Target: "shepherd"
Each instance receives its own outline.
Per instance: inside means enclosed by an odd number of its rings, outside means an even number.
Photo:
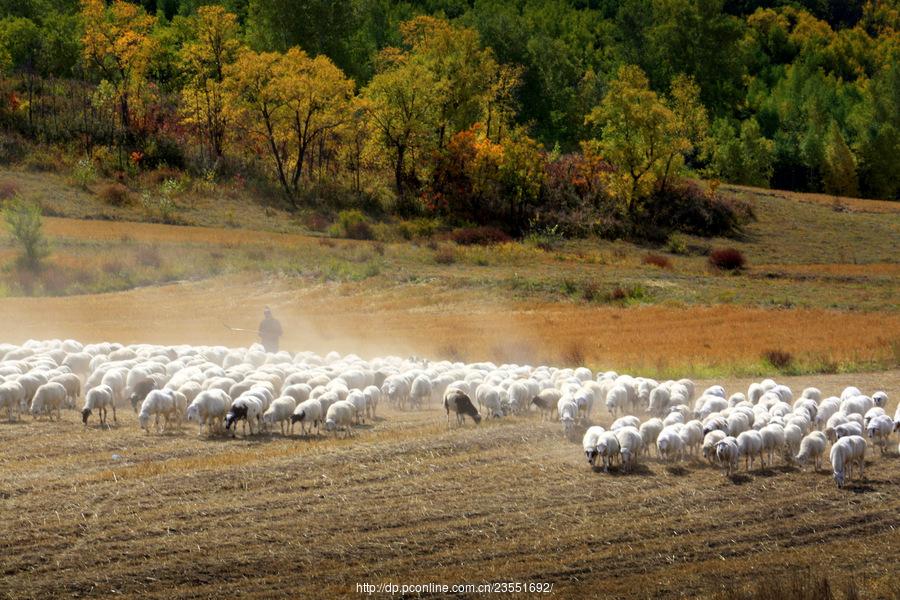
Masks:
[[[273,317],[271,309],[267,306],[264,309],[264,318],[261,322],[258,329],[258,335],[266,352],[271,353],[277,353],[279,349],[279,340],[283,333],[282,327],[279,321]]]

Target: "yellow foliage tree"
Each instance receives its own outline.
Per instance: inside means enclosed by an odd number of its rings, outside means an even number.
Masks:
[[[82,40],[84,58],[100,73],[101,77],[113,86],[119,110],[119,115],[123,128],[128,129],[130,124],[129,99],[143,82],[146,69],[155,45],[149,34],[155,22],[155,17],[148,15],[139,5],[117,0],[108,6],[104,0],[81,0],[81,17],[84,29]]]
[[[184,44],[179,54],[179,59],[188,80],[182,90],[181,110],[184,121],[198,131],[208,147],[213,159],[223,156],[228,122],[223,92],[223,83],[226,67],[234,62],[242,48],[236,16],[217,5],[199,7],[195,16],[191,16],[189,28],[196,36]]]

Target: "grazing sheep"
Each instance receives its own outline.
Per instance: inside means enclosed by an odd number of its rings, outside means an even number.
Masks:
[[[321,404],[318,399],[311,399],[303,402],[297,405],[290,419],[290,434],[293,435],[293,430],[295,423],[299,422],[301,427],[301,435],[306,435],[306,424],[310,423],[310,432],[315,426],[317,435],[319,434],[319,423],[324,420],[324,416]]]
[[[112,407],[114,422],[117,422],[116,410],[113,398],[113,390],[108,386],[102,384],[88,391],[85,397],[85,403],[81,413],[84,426],[87,426],[88,419],[95,408],[98,412],[101,425],[108,424],[108,409]]]
[[[640,419],[634,416],[629,415],[618,418],[614,421],[610,427],[610,431],[616,431],[625,427],[631,426],[636,428],[640,426]]]
[[[749,471],[753,468],[754,461],[757,456],[764,465],[763,454],[763,445],[762,438],[759,432],[754,430],[749,430],[741,433],[736,437],[741,457],[742,455],[745,459],[746,470]]]
[[[725,439],[726,435],[724,431],[716,429],[708,432],[704,437],[702,445],[702,453],[704,458],[711,463],[715,462],[716,456],[716,447],[719,442]]]
[[[856,414],[863,415],[870,409],[875,406],[874,401],[869,397],[862,395],[856,395],[842,400],[840,409],[845,415]]]
[[[801,442],[798,453],[793,460],[802,467],[811,459],[814,461],[814,469],[817,473],[821,467],[822,456],[827,445],[827,440],[824,433],[818,431],[814,431],[804,437]]]
[[[653,389],[650,393],[648,411],[651,414],[662,418],[668,411],[670,400],[670,391],[668,388],[660,386]]]
[[[785,430],[780,424],[772,423],[762,428],[759,432],[762,440],[762,451],[768,454],[768,462],[763,462],[763,466],[772,466],[774,463],[774,455],[776,451],[784,448],[785,442]]]
[[[81,395],[81,390],[82,384],[80,378],[73,373],[64,373],[51,378],[50,381],[62,384],[67,391],[66,406],[73,409]]]
[[[660,418],[654,417],[641,424],[639,428],[640,433],[643,440],[643,446],[645,454],[649,454],[651,448],[656,449],[657,438],[664,427],[662,420]]]
[[[804,435],[802,430],[796,424],[787,424],[784,428],[784,433],[785,441],[784,445],[785,451],[788,457],[792,456],[798,451]]]
[[[472,403],[468,395],[457,389],[449,388],[443,397],[443,406],[446,412],[448,428],[450,427],[450,411],[453,410],[456,414],[458,426],[462,426],[465,416],[471,417],[476,424],[480,423],[482,417]]]
[[[352,437],[352,424],[353,416],[356,408],[351,402],[345,401],[339,401],[331,405],[328,410],[325,417],[325,425],[326,431],[332,431],[337,435],[342,428],[345,432],[345,437]]]
[[[729,435],[716,444],[716,460],[725,467],[725,475],[730,476],[738,469],[741,452],[737,439]]]
[[[869,423],[867,427],[867,437],[871,440],[874,445],[879,447],[881,455],[883,455],[890,436],[894,428],[894,422],[888,415],[881,415],[873,418]]]
[[[877,391],[872,395],[872,399],[875,406],[884,408],[887,404],[888,398],[887,394],[883,391]]]
[[[688,451],[692,456],[696,454],[697,450],[701,445],[704,437],[702,425],[700,421],[696,420],[692,420],[687,423],[680,429],[679,434],[682,440],[682,447]]]
[[[557,408],[562,395],[560,391],[552,388],[548,388],[540,391],[532,400],[532,404],[538,407],[542,420],[546,419],[552,419]]]
[[[624,411],[628,400],[628,390],[624,385],[618,384],[607,392],[605,403],[608,410],[613,417],[619,412]]]
[[[263,422],[269,425],[279,424],[283,436],[285,433],[285,428],[286,424],[290,419],[296,407],[296,402],[291,396],[282,396],[272,402],[264,413],[262,418]]]
[[[205,425],[208,435],[216,431],[220,431],[226,412],[233,401],[223,389],[208,389],[199,393],[191,402],[186,411],[188,421],[196,421],[199,426],[198,434],[202,434]]]
[[[65,388],[62,384],[54,382],[50,382],[44,384],[37,388],[31,403],[31,413],[36,419],[39,414],[47,414],[51,422],[54,409],[57,414],[57,420],[61,420],[61,409],[66,400],[67,392]]]
[[[480,411],[486,413],[489,417],[498,418],[503,416],[501,405],[500,394],[500,389],[488,383],[483,383],[476,388],[476,398]]]
[[[143,402],[146,397],[149,393],[157,388],[156,380],[150,377],[144,378],[135,383],[132,393],[130,397],[130,402],[134,412],[137,412],[138,408]]]
[[[180,394],[174,390],[168,389],[163,390],[154,390],[149,393],[142,403],[138,418],[141,429],[144,429],[149,435],[149,421],[151,416],[155,416],[155,421],[154,425],[157,432],[163,431],[167,429],[170,421],[177,418],[180,422],[179,399],[175,396]],[[162,430],[160,430],[159,423],[160,416],[164,417],[164,425]]]
[[[683,454],[683,441],[679,434],[679,424],[664,427],[657,437],[657,456],[661,458],[665,462],[671,462],[682,459]]]
[[[366,400],[366,418],[373,420],[375,419],[377,405],[381,398],[381,389],[374,385],[369,385],[362,390]]]
[[[263,411],[262,401],[257,396],[242,395],[233,401],[227,413],[226,413],[224,422],[226,431],[231,431],[233,425],[232,437],[236,437],[236,425],[238,421],[243,421],[242,426],[242,435],[246,435],[246,429],[249,423],[250,433],[253,436],[253,427],[254,421],[257,425],[257,434],[259,429],[261,415]]]
[[[20,417],[25,397],[25,389],[18,381],[8,381],[0,384],[0,409],[6,407],[9,422],[13,422],[12,414],[14,408],[17,414],[17,418]]]
[[[854,421],[849,421],[849,422],[836,426],[833,431],[834,437],[833,442],[844,437],[853,436],[862,436],[864,429],[862,425]]]
[[[854,435],[838,439],[832,447],[830,453],[830,461],[832,465],[833,476],[839,488],[843,488],[845,481],[851,480],[854,463],[858,466],[858,479],[862,479],[864,475],[864,466],[866,447],[865,439],[860,436]]]
[[[431,397],[432,391],[432,384],[429,378],[424,375],[420,375],[414,379],[410,387],[409,398],[411,405],[416,408],[420,408],[424,405],[427,405],[427,401]]]
[[[603,427],[597,426],[592,426],[587,429],[583,437],[582,443],[587,462],[593,467],[598,456],[597,445],[599,438],[605,431]]]
[[[614,432],[619,443],[621,459],[624,472],[629,472],[636,466],[643,447],[643,441],[639,431],[635,426],[626,426]]]

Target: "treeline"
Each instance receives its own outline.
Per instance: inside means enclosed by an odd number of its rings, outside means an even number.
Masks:
[[[4,73],[0,109],[3,129],[32,141],[62,145],[113,172],[176,167],[209,177],[255,176],[272,182],[294,206],[341,195],[406,214],[429,212],[461,220],[496,223],[518,232],[540,219],[571,227],[616,227],[635,220],[730,228],[737,217],[711,194],[684,183],[685,172],[736,183],[895,199],[900,191],[900,11],[897,0],[779,2],[760,0],[526,0],[514,1],[265,0],[105,2],[101,0],[0,0],[0,67]],[[0,154],[15,154],[9,143],[0,145]]]

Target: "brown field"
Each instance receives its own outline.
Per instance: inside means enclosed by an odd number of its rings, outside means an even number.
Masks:
[[[896,364],[900,343],[900,314],[818,310],[776,310],[726,305],[693,308],[658,306],[631,308],[502,300],[487,292],[405,285],[377,289],[365,283],[321,284],[297,287],[291,280],[231,277],[142,288],[120,293],[58,298],[0,298],[0,328],[6,340],[20,342],[30,338],[67,337],[87,341],[245,345],[253,342],[254,335],[231,332],[223,325],[254,329],[263,305],[271,305],[285,327],[284,347],[379,356],[387,353],[486,360],[562,364],[587,364],[600,369],[614,368],[679,375],[758,364],[767,350],[789,351],[797,360],[839,371],[843,365]]]
[[[420,583],[552,582],[554,598],[654,598],[709,597],[759,582],[824,573],[837,592],[851,579],[863,598],[898,598],[900,540],[900,460],[896,452],[869,458],[865,479],[838,491],[829,473],[778,465],[728,479],[699,461],[672,468],[648,458],[634,475],[591,473],[578,442],[561,438],[559,424],[521,417],[448,431],[442,413],[435,408],[420,412],[383,411],[376,421],[357,428],[352,439],[285,439],[275,433],[234,440],[197,438],[194,428],[158,435],[141,434],[131,411],[119,410],[120,425],[112,430],[83,429],[75,413],[67,411],[61,424],[26,419],[21,423],[0,423],[5,450],[0,458],[0,536],[4,546],[0,595],[10,598],[86,597],[357,597],[355,583]],[[900,371],[877,375],[785,378],[795,389],[814,384],[830,395],[851,382],[868,391],[884,387],[895,399],[900,392]],[[729,389],[745,389],[748,380],[730,380]]]

